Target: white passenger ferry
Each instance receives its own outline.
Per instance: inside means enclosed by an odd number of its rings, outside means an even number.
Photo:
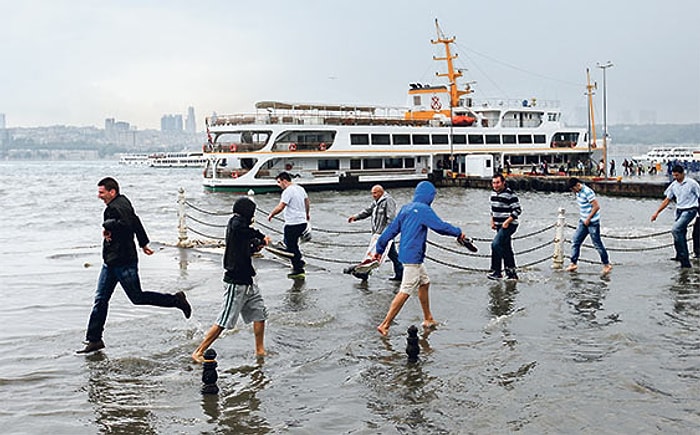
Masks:
[[[665,163],[671,161],[689,162],[694,161],[700,161],[700,149],[688,147],[654,147],[644,155],[634,156],[633,159],[635,160],[647,162],[656,162]]]
[[[207,161],[202,152],[190,152],[184,151],[182,152],[171,152],[150,154],[148,166],[155,167],[204,167]]]
[[[121,155],[120,153],[119,164],[123,165],[134,166],[148,166],[148,154],[142,153],[126,153]]]
[[[438,75],[447,78],[449,85],[437,86],[410,84],[407,108],[327,104],[304,104],[263,101],[255,105],[256,112],[206,118],[208,142],[202,147],[207,161],[203,174],[204,188],[213,191],[261,192],[277,190],[275,176],[282,171],[288,171],[298,183],[309,189],[333,189],[362,188],[378,183],[389,185],[412,185],[421,180],[443,177],[491,176],[498,167],[508,168],[513,172],[528,172],[544,163],[550,168],[572,167],[591,158],[600,159],[601,146],[589,145],[586,129],[566,127],[561,120],[560,110],[557,103],[531,99],[518,101],[473,99],[470,85],[460,89],[456,81],[463,74],[454,68],[451,48],[454,38],[445,38],[436,21],[438,39],[430,42],[444,45],[445,57],[435,59],[447,61],[447,73]]]

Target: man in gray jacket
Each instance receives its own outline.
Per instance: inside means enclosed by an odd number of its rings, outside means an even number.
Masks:
[[[371,217],[371,229],[374,240],[376,239],[396,216],[396,203],[389,193],[387,193],[381,185],[376,185],[371,188],[371,194],[373,198],[373,202],[364,210],[348,218],[349,223]],[[403,274],[403,267],[398,258],[398,254],[393,243],[392,243],[388,253],[388,258],[393,262],[394,276],[389,280],[396,281],[401,281]]]

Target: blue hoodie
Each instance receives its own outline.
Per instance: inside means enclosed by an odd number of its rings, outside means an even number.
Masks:
[[[376,252],[381,255],[385,250],[388,242],[401,233],[401,239],[399,253],[400,262],[406,264],[420,264],[424,261],[428,228],[442,235],[461,236],[461,229],[443,221],[430,206],[436,194],[436,190],[433,184],[428,181],[422,181],[418,185],[412,202],[402,207],[397,216],[384,231],[378,240],[376,246]]]

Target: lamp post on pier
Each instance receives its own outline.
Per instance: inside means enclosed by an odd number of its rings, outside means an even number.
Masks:
[[[597,63],[598,68],[602,69],[603,73],[603,128],[604,132],[603,137],[603,152],[604,174],[605,178],[607,178],[608,172],[607,145],[607,139],[608,135],[607,126],[607,107],[606,84],[606,70],[614,65],[611,61],[608,61],[604,64]]]

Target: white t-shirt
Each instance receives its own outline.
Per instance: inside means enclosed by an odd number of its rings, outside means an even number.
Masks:
[[[284,215],[285,224],[292,225],[306,223],[306,212],[305,199],[307,198],[307,194],[304,188],[296,184],[292,184],[282,191],[281,200],[286,206],[283,211]]]

